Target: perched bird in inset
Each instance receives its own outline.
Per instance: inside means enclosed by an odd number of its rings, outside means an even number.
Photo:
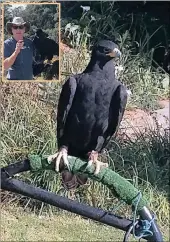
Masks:
[[[102,167],[108,167],[107,163],[100,162],[98,159],[98,154],[106,147],[112,136],[116,134],[124,113],[127,101],[127,92],[125,86],[115,78],[115,68],[113,58],[121,56],[117,45],[111,41],[107,40],[103,40],[98,42],[93,48],[90,62],[83,73],[71,76],[63,85],[58,104],[57,123],[57,136],[59,152],[48,157],[50,161],[55,159],[56,165],[56,171],[59,171],[59,166],[61,157],[66,165],[69,163],[67,157],[68,155],[77,157],[82,159],[86,159],[89,165],[95,164],[95,174],[99,173]],[[84,174],[73,174],[69,171],[62,171],[63,184],[66,189],[73,189],[81,185],[86,183],[88,177]]]
[[[46,59],[50,62],[52,59],[54,55],[60,56],[59,55],[59,44],[57,43],[53,40],[49,38],[48,39],[48,34],[47,34],[41,30],[43,29],[37,29],[35,34],[33,38],[33,43],[35,47],[35,48],[40,55],[41,56],[41,60],[45,60]]]

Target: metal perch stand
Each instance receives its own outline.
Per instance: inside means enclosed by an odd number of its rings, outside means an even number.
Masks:
[[[25,171],[51,170],[55,170],[54,162],[50,163],[48,161],[47,156],[29,155],[27,159],[23,161],[11,164],[8,166],[1,168],[1,188],[5,190],[11,191],[17,193],[30,197],[60,208],[100,222],[114,227],[122,230],[127,232],[126,233],[124,238],[124,242],[128,240],[129,235],[135,231],[136,238],[144,238],[149,242],[153,241],[158,242],[162,242],[163,240],[161,233],[154,218],[152,214],[147,207],[147,203],[144,198],[141,197],[136,207],[136,198],[138,197],[139,191],[129,182],[124,178],[119,175],[115,172],[108,168],[103,168],[96,176],[94,173],[94,166],[87,167],[87,162],[79,159],[75,157],[68,157],[69,161],[69,170],[73,173],[83,173],[88,175],[92,179],[102,183],[108,187],[112,191],[114,195],[128,204],[131,205],[133,210],[136,209],[137,214],[139,215],[140,219],[134,221],[130,219],[126,219],[109,212],[68,199],[34,186],[13,178],[14,175]],[[60,171],[66,169],[63,162],[61,162],[60,167]],[[149,230],[146,228],[149,224]],[[147,233],[144,232],[151,232]]]

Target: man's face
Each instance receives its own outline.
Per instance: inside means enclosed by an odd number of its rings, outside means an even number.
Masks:
[[[12,25],[12,32],[14,37],[18,39],[23,39],[23,36],[25,32],[25,26],[23,25]]]

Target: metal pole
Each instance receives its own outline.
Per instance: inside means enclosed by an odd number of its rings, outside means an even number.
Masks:
[[[1,184],[1,189],[7,190],[16,193],[18,193],[31,198],[36,199],[49,204],[60,208],[71,212],[94,220],[114,227],[120,229],[124,231],[127,231],[132,224],[132,221],[127,219],[122,218],[113,214],[107,212],[101,209],[95,208],[91,206],[84,204],[56,195],[55,193],[49,192],[37,187],[35,187],[24,182],[13,178],[9,178],[5,179],[2,179]]]

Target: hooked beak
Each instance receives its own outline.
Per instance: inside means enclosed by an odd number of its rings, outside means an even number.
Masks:
[[[108,55],[106,56],[115,57],[120,57],[121,55],[121,53],[119,49],[115,48],[109,53],[105,55]]]

